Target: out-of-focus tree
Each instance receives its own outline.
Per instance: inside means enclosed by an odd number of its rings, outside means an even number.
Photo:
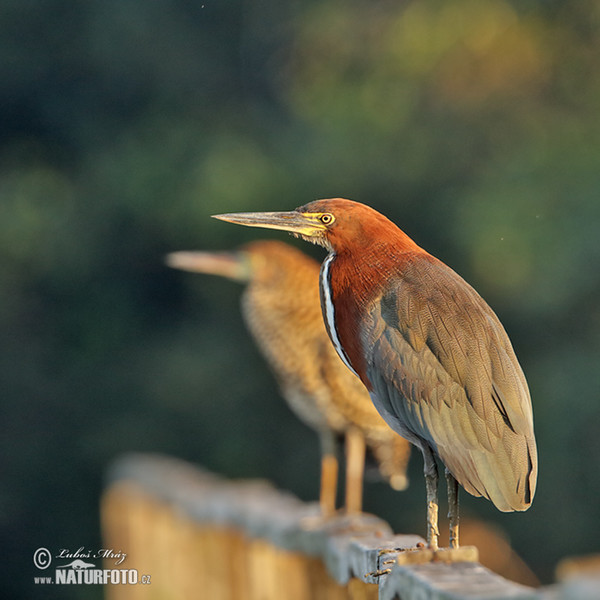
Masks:
[[[600,346],[600,247],[596,239],[600,220],[600,7],[590,0],[560,2],[488,0],[378,2],[191,2],[187,0],[69,2],[65,0],[6,0],[0,7],[0,269],[0,317],[4,484],[0,497],[2,539],[15,550],[5,564],[13,597],[50,597],[58,591],[32,589],[31,555],[38,546],[73,548],[98,545],[97,501],[106,464],[127,449],[170,452],[229,475],[269,477],[306,498],[316,497],[318,452],[311,434],[295,421],[277,396],[276,387],[245,332],[238,311],[239,290],[234,284],[170,272],[162,264],[164,252],[187,248],[229,248],[256,237],[256,231],[224,226],[208,218],[213,212],[292,208],[317,197],[344,196],[372,204],[468,279],[498,311],[513,340],[532,389],[540,454],[540,482],[534,508],[522,515],[499,515],[483,502],[464,497],[465,510],[505,526],[517,550],[546,582],[561,555],[598,550],[590,523],[599,523],[600,474],[588,468],[600,455],[597,436]],[[378,485],[367,488],[366,507],[390,519],[397,530],[417,530],[422,522],[419,465],[415,460],[412,489],[400,496]],[[94,597],[94,590],[72,589],[71,597]]]

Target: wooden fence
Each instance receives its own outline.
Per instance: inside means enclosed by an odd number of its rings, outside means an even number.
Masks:
[[[424,540],[415,535],[394,535],[386,523],[368,514],[351,520],[341,516],[325,523],[317,517],[315,505],[309,505],[263,481],[229,481],[178,460],[155,455],[129,455],[116,462],[111,469],[101,506],[104,548],[128,554],[122,564],[115,566],[115,559],[105,561],[105,568],[137,570],[137,584],[106,585],[106,597],[110,600],[130,599],[273,600],[455,600],[461,599],[566,600],[589,600],[600,598],[600,582],[597,565],[580,569],[577,562],[566,563],[563,583],[547,588],[533,588],[508,581],[478,563],[476,553],[467,549],[461,562],[446,563],[441,556],[436,561],[419,564],[414,559],[419,553],[409,551]]]

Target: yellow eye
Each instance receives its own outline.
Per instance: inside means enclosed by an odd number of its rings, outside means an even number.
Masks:
[[[333,214],[325,213],[321,215],[320,215],[319,219],[324,225],[328,225],[332,223],[334,220]]]

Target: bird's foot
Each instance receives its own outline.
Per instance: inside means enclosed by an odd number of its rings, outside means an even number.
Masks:
[[[417,545],[411,548],[384,548],[378,552],[378,569],[364,576],[369,577],[378,578],[389,573],[394,565],[414,565],[423,564],[431,562],[444,562],[448,563],[459,562],[479,562],[479,552],[475,546],[463,546],[460,548],[431,548],[422,542],[418,542]],[[380,560],[387,555],[391,555],[384,560]]]
[[[423,544],[412,549],[409,549],[399,553],[395,562],[400,565],[421,564],[431,562],[444,562],[448,563],[463,562],[479,562],[479,555],[477,547],[473,546],[462,546],[458,548],[432,548]]]
[[[392,532],[388,524],[377,517],[373,515],[365,513],[348,513],[344,511],[338,511],[332,514],[308,516],[301,519],[300,526],[305,531],[310,531],[321,530],[333,534],[356,533],[369,533],[375,536],[390,536]]]
[[[365,574],[364,577],[374,579],[369,583],[376,583],[378,578],[388,574],[393,566],[397,561],[397,556],[401,553],[419,548],[425,547],[425,543],[420,536],[412,535],[396,535],[383,541],[383,545],[392,542],[389,547],[381,547],[377,553],[377,570]],[[392,545],[394,541],[398,545]]]
[[[379,550],[377,557],[378,570],[374,571],[365,574],[364,577],[367,578],[371,577],[376,579],[390,573],[393,565],[396,564],[396,558],[399,552],[401,552],[405,549],[399,548],[386,548]],[[384,560],[381,558],[387,555],[394,555]]]
[[[340,511],[332,510],[323,511],[322,507],[313,505],[311,508],[310,513],[300,519],[300,529],[307,531],[323,529],[331,522],[335,521],[338,517]]]

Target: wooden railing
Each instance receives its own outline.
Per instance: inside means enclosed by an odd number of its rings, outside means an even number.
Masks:
[[[351,519],[343,517],[322,521],[316,513],[316,506],[303,503],[292,495],[279,491],[266,481],[228,481],[178,460],[155,455],[129,455],[117,461],[110,470],[101,508],[104,547],[128,556],[118,568],[136,569],[138,584],[106,585],[106,597],[110,600],[128,599],[275,600],[427,600],[489,599],[588,600],[587,591],[594,589],[594,581],[579,577],[553,588],[537,589],[511,582],[484,567],[467,551],[461,562],[446,562],[442,559],[421,564],[411,558],[419,554],[412,549],[424,540],[415,535],[394,535],[386,523],[370,514]]]

